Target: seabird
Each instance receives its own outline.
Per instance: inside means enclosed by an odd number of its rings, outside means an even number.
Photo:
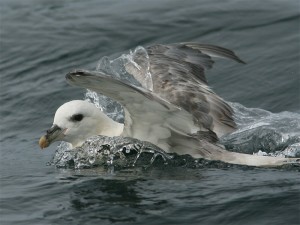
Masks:
[[[124,65],[127,72],[133,76],[140,84],[140,86],[134,85],[100,71],[76,70],[67,74],[66,79],[69,84],[91,90],[109,97],[117,101],[123,106],[125,114],[124,124],[116,122],[110,118],[88,101],[76,100],[68,102],[59,107],[55,114],[53,125],[40,139],[39,144],[42,149],[57,141],[65,141],[71,143],[73,147],[80,146],[89,136],[100,135],[112,137],[117,136],[129,137],[153,143],[168,153],[188,154],[196,158],[204,158],[210,160],[219,160],[228,163],[255,166],[275,166],[295,162],[299,159],[273,157],[253,155],[231,152],[224,149],[218,142],[219,138],[236,130],[236,125],[233,118],[233,109],[209,87],[205,75],[205,70],[210,69],[214,62],[211,57],[217,57],[230,59],[241,63],[245,63],[232,51],[218,46],[194,43],[176,43],[167,45],[157,44],[145,48],[146,54],[140,53],[133,56],[134,63],[128,63]],[[146,68],[151,73],[151,80],[145,78]]]

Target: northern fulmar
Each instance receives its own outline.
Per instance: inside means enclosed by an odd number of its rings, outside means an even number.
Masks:
[[[67,74],[66,78],[68,83],[100,93],[113,99],[120,103],[123,107],[125,114],[124,124],[114,121],[88,101],[74,100],[66,103],[59,107],[55,114],[53,125],[39,141],[40,148],[44,148],[56,141],[65,141],[71,143],[73,147],[79,146],[88,138],[95,135],[100,135],[112,137],[117,136],[129,137],[153,143],[168,153],[188,154],[196,158],[204,158],[210,160],[219,160],[228,163],[255,166],[276,166],[294,162],[298,159],[252,155],[226,151],[218,142],[219,138],[236,130],[236,125],[233,118],[233,109],[209,87],[205,75],[205,70],[211,68],[214,62],[211,57],[217,57],[231,59],[240,63],[245,63],[232,51],[218,46],[195,43],[177,43],[165,45],[159,44],[146,47],[146,54],[136,54],[133,59],[137,64],[125,64],[125,70],[139,82],[141,86],[134,85],[100,71],[76,70]],[[152,78],[150,82],[144,76],[147,66]]]

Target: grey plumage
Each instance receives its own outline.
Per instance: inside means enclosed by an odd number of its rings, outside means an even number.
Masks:
[[[96,71],[77,70],[66,75],[67,80],[70,84],[92,90],[105,95],[117,101],[124,107],[125,115],[125,127],[122,135],[153,143],[167,152],[175,152],[179,154],[189,154],[197,158],[201,157],[213,160],[219,160],[231,163],[251,165],[276,165],[288,163],[289,159],[279,159],[228,152],[217,145],[218,138],[235,130],[236,125],[233,119],[233,111],[229,105],[209,88],[205,76],[205,70],[211,68],[214,62],[211,57],[218,57],[231,59],[240,63],[245,63],[230,50],[216,46],[193,43],[178,43],[166,45],[155,45],[147,47],[145,52],[138,52],[133,59],[137,65],[131,63],[125,64],[125,68],[135,79],[141,83],[141,87],[125,83],[102,72]],[[145,80],[144,76],[147,71],[151,72],[152,80]]]
[[[210,69],[214,62],[210,56],[226,58],[234,60],[238,62],[243,63],[233,52],[227,49],[211,45],[207,45],[194,43],[179,43],[181,44],[159,45],[154,45],[146,48],[149,59],[142,55],[137,54],[134,60],[140,63],[146,61],[150,61],[150,73],[152,74],[153,92],[158,94],[161,97],[168,100],[169,102],[182,108],[193,115],[194,122],[205,131],[212,131],[219,136],[232,132],[236,127],[235,123],[232,117],[233,112],[230,106],[221,98],[217,95],[208,87],[205,75],[205,70]],[[140,74],[128,66],[134,67],[130,63],[126,68],[128,72],[132,74],[137,80],[140,80]],[[211,136],[214,133],[210,132]]]

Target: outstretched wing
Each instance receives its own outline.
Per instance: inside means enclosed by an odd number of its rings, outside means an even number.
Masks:
[[[174,152],[181,155],[188,154],[196,158],[203,158],[211,160],[219,160],[230,163],[237,164],[257,166],[274,166],[292,163],[299,163],[299,158],[283,158],[263,156],[250,155],[239,153],[229,152],[212,143],[216,140],[215,134],[209,130],[201,129],[192,134],[186,131],[198,128],[193,125],[193,119],[191,114],[166,101],[148,90],[126,84],[119,80],[110,77],[102,73],[81,70],[67,74],[66,79],[70,84],[81,87],[90,89],[108,96],[118,101],[125,107],[126,121],[124,136],[126,136],[153,143],[167,152]]]
[[[136,138],[140,140],[147,141],[157,145],[163,149],[168,151],[173,142],[175,137],[174,134],[184,137],[193,137],[202,138],[215,143],[217,139],[216,135],[212,132],[203,127],[194,124],[193,116],[185,110],[172,104],[150,91],[140,87],[133,86],[100,72],[82,70],[72,72],[66,75],[66,79],[70,84],[92,90],[107,96],[119,102],[125,108],[125,125],[124,136]]]
[[[194,43],[177,43],[179,44],[159,45],[154,45],[146,48],[148,55],[142,54],[135,54],[133,59],[137,64],[142,65],[140,69],[137,69],[134,64],[129,64],[125,65],[126,70],[136,78],[144,87],[143,82],[145,74],[143,70],[149,61],[149,69],[152,76],[153,88],[153,92],[173,104],[181,107],[193,115],[194,122],[203,127],[216,133],[219,137],[225,134],[232,132],[236,127],[233,117],[233,112],[230,106],[221,98],[217,95],[208,87],[205,75],[205,70],[211,68],[214,62],[211,57],[217,57],[231,59],[244,64],[232,51],[221,47],[211,45]]]

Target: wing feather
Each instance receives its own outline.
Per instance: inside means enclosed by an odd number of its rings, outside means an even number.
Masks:
[[[126,70],[130,73],[139,81],[143,81],[145,66],[149,66],[153,81],[153,91],[131,85],[102,73],[82,70],[69,73],[66,78],[70,84],[89,89],[103,94],[117,101],[123,105],[125,113],[125,125],[124,136],[135,138],[153,143],[167,152],[175,152],[179,154],[189,154],[196,158],[204,158],[212,160],[219,160],[230,163],[258,166],[271,166],[289,163],[299,163],[299,159],[291,159],[251,155],[229,152],[214,144],[218,140],[218,136],[231,132],[236,128],[232,117],[233,113],[231,107],[208,87],[204,72],[213,66],[212,57],[228,58],[244,64],[232,51],[216,46],[193,43],[183,43],[170,45],[155,45],[147,48],[148,56],[144,54],[137,54],[136,62],[144,68],[125,66]]]
[[[72,72],[66,75],[67,82],[73,85],[92,90],[105,95],[119,102],[125,109],[125,126],[124,135],[153,143],[167,151],[174,137],[170,136],[172,132],[185,137],[194,136],[198,131],[207,132],[207,135],[204,135],[202,139],[212,140],[216,140],[217,138],[214,133],[204,128],[201,128],[195,125],[192,115],[185,110],[163,99],[152,92],[141,87],[137,87],[123,82],[122,81],[107,75],[101,72],[81,70]]]
[[[211,68],[214,62],[210,56],[214,56],[231,59],[241,63],[244,63],[232,51],[218,46],[193,43],[178,43],[180,44],[160,45],[151,46],[146,49],[148,53],[150,69],[152,75],[153,87],[153,92],[177,106],[181,107],[193,115],[194,122],[200,127],[215,132],[219,137],[223,135],[231,132],[236,129],[236,125],[233,119],[233,111],[229,105],[209,88],[205,75],[205,70]],[[141,58],[137,55],[138,60]]]

